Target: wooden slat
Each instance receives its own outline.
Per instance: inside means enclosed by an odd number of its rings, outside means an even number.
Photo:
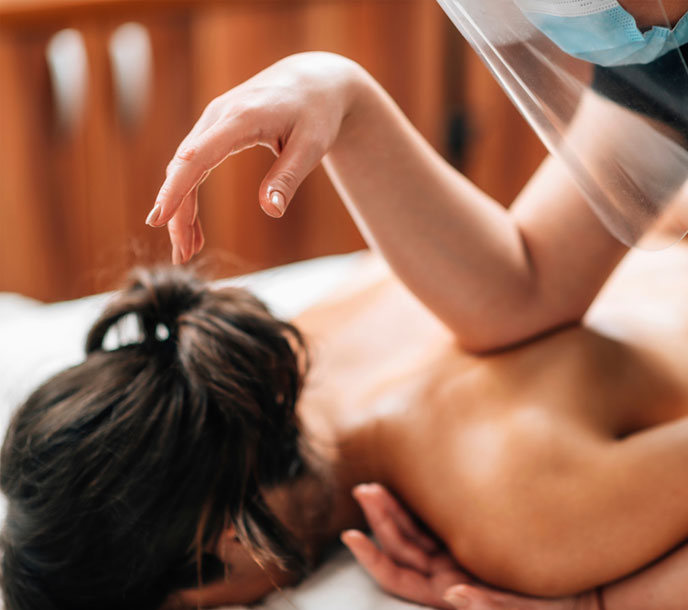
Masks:
[[[45,178],[45,173],[52,165],[51,149],[52,129],[48,78],[43,52],[46,37],[38,32],[32,38],[4,36],[0,37],[0,81],[3,85],[0,92],[0,290],[13,290],[48,299],[59,292],[68,268],[68,260],[54,254],[62,250],[61,227],[62,217],[56,204],[54,194]]]
[[[190,67],[190,26],[187,20],[174,16],[148,16],[141,21],[150,38],[153,54],[152,77],[149,104],[139,123],[131,124],[118,114],[109,77],[96,86],[102,98],[94,101],[91,111],[92,128],[89,149],[95,151],[90,162],[90,232],[94,237],[91,255],[94,290],[110,288],[113,281],[134,263],[169,261],[169,249],[166,231],[149,229],[144,221],[165,174],[168,151],[173,150],[186,133],[191,116]],[[94,31],[94,55],[101,54],[100,76],[108,73],[105,45],[109,37]],[[107,29],[108,34],[114,30],[115,21]]]

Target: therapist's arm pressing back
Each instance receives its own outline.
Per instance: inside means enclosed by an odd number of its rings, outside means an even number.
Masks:
[[[349,211],[370,244],[378,248],[401,279],[454,333],[463,348],[478,352],[502,348],[580,319],[627,249],[601,225],[561,163],[549,157],[514,202],[507,208],[493,200],[440,157],[415,129],[386,92],[358,65],[334,54],[315,53],[290,56],[212,102],[177,151],[148,222],[154,226],[168,224],[176,263],[188,260],[202,247],[203,239],[197,216],[197,191],[206,174],[229,155],[259,144],[272,148],[278,159],[258,190],[260,204],[269,215],[281,216],[301,182],[321,160]]]

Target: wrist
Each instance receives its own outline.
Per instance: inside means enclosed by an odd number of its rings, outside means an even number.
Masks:
[[[349,64],[343,68],[343,76],[340,96],[343,101],[342,116],[339,130],[336,140],[330,150],[336,156],[343,153],[345,157],[350,153],[358,155],[362,147],[367,148],[380,126],[380,120],[384,118],[381,112],[382,102],[385,92],[379,83],[360,65],[348,59]]]
[[[370,74],[359,64],[351,60],[341,58],[345,63],[340,66],[342,76],[340,90],[340,95],[343,102],[342,115],[340,134],[345,136],[350,131],[358,129],[368,114],[375,95],[374,86],[376,82]]]

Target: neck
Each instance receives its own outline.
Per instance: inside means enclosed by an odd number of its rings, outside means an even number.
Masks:
[[[307,466],[307,473],[298,480],[276,490],[271,494],[270,503],[276,515],[294,537],[300,548],[304,549],[307,560],[313,565],[317,564],[323,556],[339,539],[341,532],[347,529],[365,527],[365,520],[351,492],[357,484],[375,481],[385,484],[387,480],[384,466],[378,457],[385,454],[380,444],[379,430],[361,429],[338,435],[306,432],[303,452]]]

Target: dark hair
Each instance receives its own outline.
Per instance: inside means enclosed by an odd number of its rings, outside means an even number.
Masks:
[[[118,295],[92,328],[87,338],[85,362],[56,375],[36,390],[13,417],[1,452],[0,485],[9,502],[2,538],[2,584],[7,610],[148,609],[159,607],[173,591],[199,582],[198,561],[204,548],[231,524],[258,558],[271,560],[290,570],[301,566],[301,557],[284,528],[267,507],[261,491],[299,475],[303,467],[295,407],[307,362],[303,339],[296,328],[273,317],[262,303],[241,288],[214,288],[180,269],[136,270],[127,288]],[[136,341],[106,349],[110,338],[134,317],[138,322]]]

